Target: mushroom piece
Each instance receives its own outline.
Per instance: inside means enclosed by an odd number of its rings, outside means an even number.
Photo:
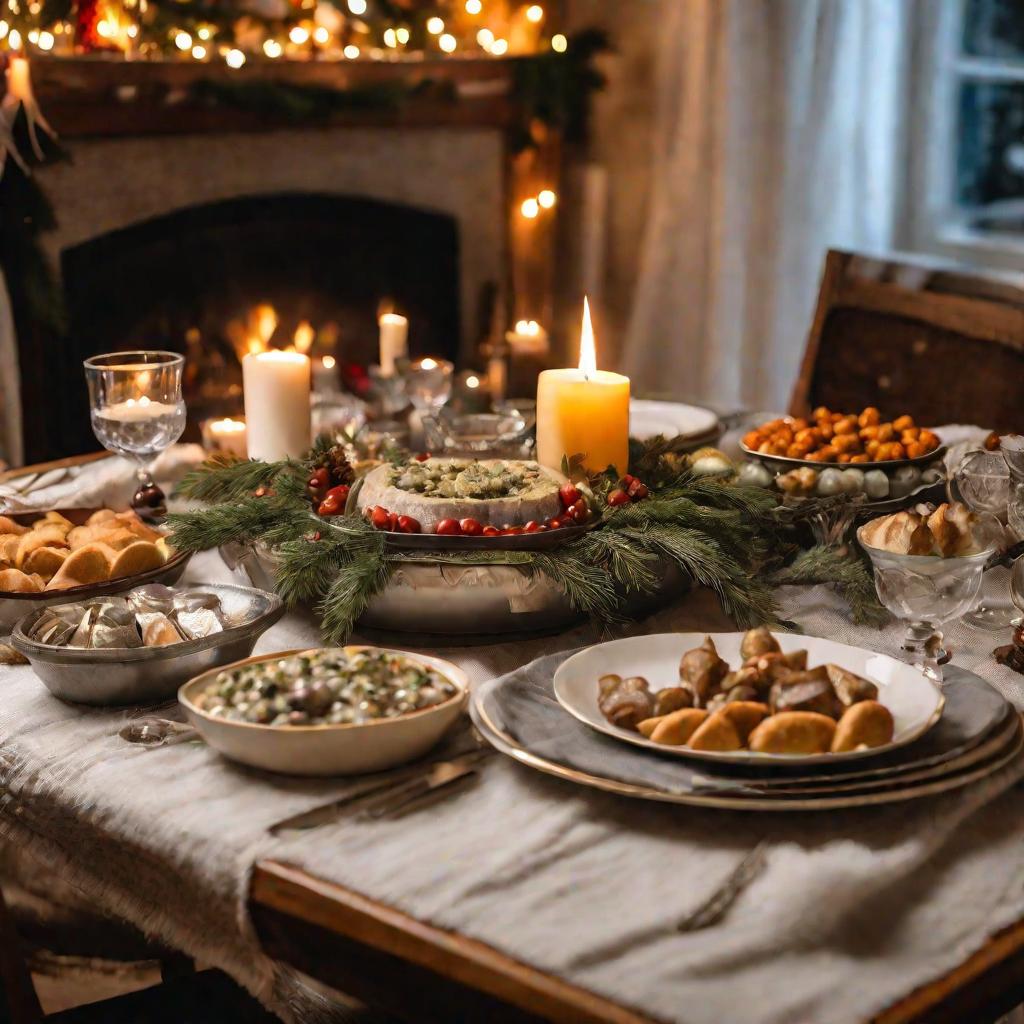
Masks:
[[[720,689],[720,684],[729,671],[729,666],[719,655],[712,639],[707,635],[704,643],[699,647],[685,653],[682,657],[679,668],[681,685],[692,692],[697,706],[701,706]]]
[[[747,631],[741,641],[740,654],[744,662],[754,657],[769,653],[781,652],[779,643],[767,627],[761,626]]]
[[[869,700],[877,700],[879,690],[875,684],[839,666],[829,663],[825,668],[833,688],[838,698],[844,706],[848,707],[859,702]]]
[[[694,696],[690,690],[681,686],[662,689],[655,694],[655,716],[662,716],[681,709],[692,707]]]
[[[773,684],[770,695],[770,702],[773,713],[788,711],[816,712],[837,720],[845,709],[837,696],[824,670],[820,668],[806,672],[792,673]]]
[[[758,692],[754,687],[746,685],[737,685],[724,689],[728,679],[723,684],[723,690],[710,699],[707,706],[709,712],[713,712],[731,703],[740,702],[756,702],[758,698]]]
[[[654,716],[654,699],[649,690],[649,684],[641,677],[630,677],[613,686],[609,684],[599,695],[598,703],[599,709],[610,723],[622,728],[635,730],[639,722]],[[599,682],[599,686],[603,686],[607,676]]]

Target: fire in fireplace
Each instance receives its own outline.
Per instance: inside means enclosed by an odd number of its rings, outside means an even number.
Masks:
[[[38,448],[25,452],[30,461],[95,448],[81,376],[81,359],[105,351],[157,348],[184,352],[188,358],[187,397],[190,407],[189,437],[196,438],[199,419],[240,410],[240,357],[257,347],[292,347],[363,365],[377,361],[377,317],[383,301],[410,318],[410,354],[458,357],[460,334],[458,231],[454,217],[436,212],[356,197],[293,193],[239,198],[187,208],[104,235],[63,250],[60,261],[71,325],[60,358],[41,352],[23,352],[22,360],[46,360],[48,387],[60,387],[59,409],[44,396],[25,395],[27,436]],[[50,419],[44,430],[32,431],[30,421],[45,404]]]

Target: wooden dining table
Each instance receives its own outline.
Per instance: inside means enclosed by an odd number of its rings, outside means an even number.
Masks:
[[[271,956],[334,989],[416,1024],[451,1024],[455,1021],[521,1024],[543,1021],[572,1022],[576,1024],[655,1024],[654,1020],[518,961],[478,941],[433,926],[349,889],[313,876],[302,870],[270,859],[257,863],[252,878],[249,908],[264,949]],[[954,970],[907,994],[880,1014],[865,1018],[865,1024],[987,1024],[1024,1001],[1024,924],[1022,920],[998,933]]]
[[[522,1024],[539,1021],[563,1021],[581,1024],[656,1024],[656,1020],[516,959],[474,938],[442,929],[361,893],[279,860],[263,859],[253,866],[247,907],[263,950],[275,960],[292,967],[326,987],[416,1024],[467,1022]],[[906,993],[881,1013],[864,1016],[867,1024],[985,1024],[1024,1001],[1024,922],[1023,918],[999,931],[953,969]],[[87,462],[96,456],[70,459],[0,475],[0,481],[29,472]]]

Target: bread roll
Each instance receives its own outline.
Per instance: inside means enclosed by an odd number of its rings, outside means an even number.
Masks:
[[[48,580],[59,570],[70,553],[67,548],[60,548],[49,546],[45,546],[36,549],[29,553],[25,559],[22,567],[24,572],[32,574],[37,574]]]

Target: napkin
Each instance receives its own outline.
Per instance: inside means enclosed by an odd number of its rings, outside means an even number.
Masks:
[[[26,494],[18,490],[18,478],[0,486],[0,514],[13,514],[37,511],[41,512],[56,508],[84,508],[107,507],[120,509],[128,507],[138,486],[138,465],[134,462],[115,455],[92,463],[47,471],[31,484]],[[205,454],[201,446],[196,444],[172,445],[149,465],[154,479],[168,493],[185,474],[204,460]]]

